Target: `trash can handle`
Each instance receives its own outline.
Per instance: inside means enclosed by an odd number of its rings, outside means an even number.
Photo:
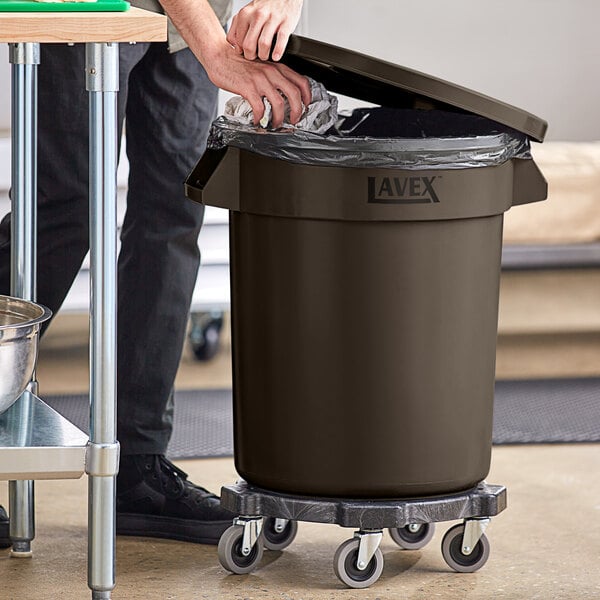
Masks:
[[[513,197],[512,206],[520,205],[546,200],[548,192],[548,184],[534,160],[530,159],[515,159],[513,162],[514,166],[513,185]]]
[[[185,182],[185,192],[187,197],[197,202],[231,210],[239,210],[239,149],[226,147],[221,149],[207,149]]]

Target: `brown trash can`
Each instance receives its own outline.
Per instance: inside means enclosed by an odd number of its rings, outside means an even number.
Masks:
[[[250,483],[274,491],[303,495],[374,499],[445,494],[473,487],[487,476],[490,464],[503,213],[513,206],[545,199],[548,185],[531,158],[511,158],[497,164],[450,164],[401,167],[315,163],[311,154],[306,162],[262,154],[258,136],[247,149],[232,146],[207,150],[186,183],[186,193],[191,199],[230,210],[235,461],[238,472]],[[426,75],[312,40],[293,37],[284,61],[299,71],[325,83],[328,89],[401,110],[423,109],[478,114],[541,142],[547,125],[530,114]],[[346,149],[342,143],[335,147],[342,158]]]

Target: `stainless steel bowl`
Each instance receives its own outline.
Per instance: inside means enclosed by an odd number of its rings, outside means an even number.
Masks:
[[[0,295],[0,413],[5,411],[16,401],[26,388],[33,374],[37,357],[39,333],[40,325],[51,317],[51,310],[32,302],[12,297]]]

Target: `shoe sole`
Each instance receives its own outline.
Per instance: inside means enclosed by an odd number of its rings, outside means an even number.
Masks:
[[[0,520],[0,549],[8,548],[12,546],[12,543],[10,539],[9,526],[9,521],[4,510]]]
[[[166,518],[147,516],[141,517],[135,514],[122,514],[117,516],[117,535],[161,538],[203,544],[216,545],[224,531],[231,525],[232,521],[193,522],[193,528],[189,520]],[[10,548],[12,544],[8,531],[8,523],[0,523],[0,549]]]
[[[202,544],[217,545],[223,532],[232,525],[232,520],[218,521],[199,521],[166,517],[125,513],[117,513],[116,520],[116,534],[120,536],[134,536],[167,539]]]

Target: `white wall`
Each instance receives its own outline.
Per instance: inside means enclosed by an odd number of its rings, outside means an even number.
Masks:
[[[600,40],[598,33],[600,18],[600,2],[595,0],[427,0],[419,2],[403,0],[305,0],[309,36],[369,54],[447,79],[518,106],[549,121],[548,139],[577,140],[600,140]]]

